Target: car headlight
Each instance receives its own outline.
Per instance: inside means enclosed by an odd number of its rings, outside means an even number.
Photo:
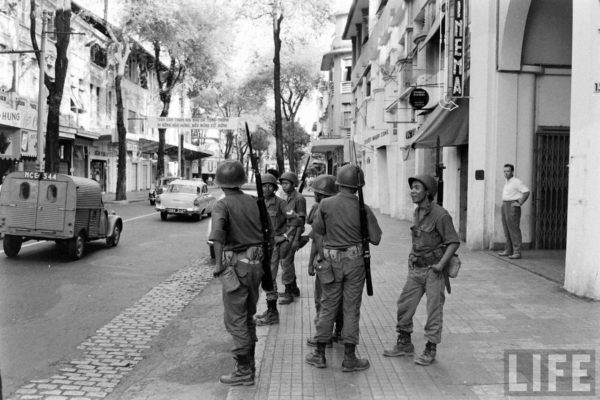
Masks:
[[[198,207],[200,206],[200,202],[199,199],[195,199],[193,203],[194,207]]]

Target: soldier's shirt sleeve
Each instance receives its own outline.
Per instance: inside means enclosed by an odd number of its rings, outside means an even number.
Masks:
[[[374,245],[378,245],[380,243],[382,235],[382,231],[375,216],[369,207],[365,206],[367,217],[367,222],[370,242]]]
[[[213,241],[217,241],[221,243],[225,243],[227,238],[227,234],[226,229],[228,216],[227,211],[225,205],[223,201],[218,201],[213,205],[212,218],[212,228],[209,236],[209,240]]]
[[[325,231],[325,226],[323,212],[323,205],[322,201],[319,205],[315,214],[315,217],[312,225],[312,229],[316,234],[321,235],[325,235],[326,229]]]
[[[460,243],[460,239],[454,227],[452,219],[449,214],[444,214],[436,223],[436,228],[442,237],[445,245],[456,243]]]
[[[306,217],[307,215],[306,200],[303,196],[299,196],[297,199],[296,210],[295,210],[299,218],[300,217]]]

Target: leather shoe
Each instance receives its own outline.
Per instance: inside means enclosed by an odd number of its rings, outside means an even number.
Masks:
[[[500,256],[511,256],[511,254],[506,251],[502,251],[502,252],[497,253],[499,257]]]
[[[511,255],[507,258],[512,259],[521,259],[521,254],[519,253],[515,253]]]

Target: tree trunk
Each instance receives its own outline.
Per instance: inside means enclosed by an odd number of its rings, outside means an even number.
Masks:
[[[165,139],[166,133],[166,129],[158,129],[159,137],[159,141],[157,154],[158,158],[157,163],[157,178],[165,177],[165,168],[164,164],[165,152],[165,145],[166,141]],[[171,97],[170,93],[161,97],[161,101],[163,102],[163,108],[160,115],[162,117],[167,117],[169,112]]]
[[[275,128],[276,150],[276,157],[278,169],[280,173],[284,173],[283,137],[282,120],[281,103],[281,62],[280,58],[281,46],[280,32],[283,15],[278,16],[275,12],[273,19],[274,52],[274,90],[275,112]]]
[[[231,156],[231,151],[233,147],[234,135],[234,131],[232,130],[226,130],[225,136],[226,138],[224,153],[224,159],[229,159]]]
[[[117,114],[118,151],[117,174],[117,178],[116,195],[115,200],[126,200],[126,137],[127,131],[124,122],[124,114],[121,84],[122,76],[117,74],[115,81],[116,102]]]
[[[68,68],[68,63],[67,50],[70,42],[71,16],[70,2],[66,2],[65,9],[56,9],[54,29],[57,37],[56,46],[55,78],[54,85],[48,88],[50,92],[49,94],[45,156],[45,172],[59,172],[60,165],[59,152],[59,128],[60,106],[63,95],[63,90]]]

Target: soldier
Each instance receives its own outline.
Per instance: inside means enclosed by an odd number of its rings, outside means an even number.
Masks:
[[[280,294],[279,304],[288,304],[293,302],[295,297],[300,297],[300,291],[297,285],[294,261],[295,253],[301,246],[301,235],[303,231],[306,217],[306,200],[296,189],[299,183],[298,178],[293,172],[286,172],[281,175],[280,180],[281,185],[286,194],[286,210],[287,226],[285,234],[283,235],[286,240],[282,245],[281,250],[282,282],[285,286],[285,292]]]
[[[397,343],[392,349],[384,350],[384,356],[392,357],[414,354],[414,346],[411,341],[411,335],[413,328],[412,319],[424,292],[427,296],[427,321],[425,327],[425,335],[427,343],[423,353],[414,360],[417,365],[429,365],[435,360],[437,345],[441,340],[443,307],[445,299],[445,282],[448,278],[444,271],[448,262],[459,247],[460,241],[453,225],[452,219],[447,211],[433,201],[437,191],[437,183],[434,178],[428,175],[418,175],[408,179],[412,200],[417,206],[414,213],[412,230],[412,249],[408,259],[409,270],[407,280],[397,303],[397,321],[396,330],[398,335]]]
[[[234,371],[229,375],[222,376],[219,382],[229,385],[254,385],[254,350],[257,339],[255,323],[253,317],[256,312],[256,306],[259,296],[259,287],[263,273],[262,264],[262,245],[263,237],[259,209],[255,198],[243,193],[239,188],[247,181],[243,166],[239,161],[227,160],[217,167],[215,182],[225,192],[225,197],[215,203],[212,213],[212,230],[208,238],[214,242],[215,254],[215,264],[214,277],[220,276],[223,284],[224,319],[226,330],[232,335],[234,344],[233,352],[236,363]]]
[[[315,194],[315,203],[312,207],[307,218],[307,223],[312,225],[314,221],[317,209],[321,200],[337,194],[336,179],[333,175],[321,175],[315,178],[310,188]],[[312,230],[310,234],[312,241],[308,266],[308,272],[310,276],[315,276],[315,271],[315,266],[321,265],[324,259],[322,243],[323,237]],[[314,289],[314,299],[316,310],[315,324],[316,326],[321,308],[321,295],[322,293],[321,284],[318,276],[316,276]],[[341,335],[341,331],[343,324],[343,316],[342,307],[339,307],[336,318],[334,333],[332,339],[327,346],[331,346],[333,341],[337,341]],[[317,346],[317,341],[313,336],[306,339],[309,346]]]
[[[317,346],[313,353],[306,356],[306,363],[319,368],[326,368],[325,348],[332,335],[333,326],[339,306],[342,305],[344,323],[341,334],[345,347],[345,354],[341,371],[349,372],[367,369],[370,365],[368,359],[357,359],[355,352],[359,339],[359,322],[363,288],[365,284],[366,275],[362,250],[362,236],[359,212],[359,200],[356,195],[360,183],[364,182],[362,172],[352,163],[339,168],[336,181],[340,191],[337,195],[321,201],[313,225],[314,232],[323,236],[324,259],[329,262],[321,264],[317,271],[322,288],[321,309],[316,329]],[[382,232],[372,211],[366,207],[369,241],[375,245],[379,244]]]
[[[283,236],[286,232],[286,202],[274,194],[278,189],[277,178],[267,172],[262,178],[262,184],[265,204],[270,219],[274,245],[271,260],[271,272],[273,280],[273,290],[266,293],[267,309],[265,313],[256,317],[256,322],[259,326],[275,324],[279,323],[279,313],[277,309],[277,304],[278,294],[276,281],[280,259],[280,248],[282,243],[287,239]]]

